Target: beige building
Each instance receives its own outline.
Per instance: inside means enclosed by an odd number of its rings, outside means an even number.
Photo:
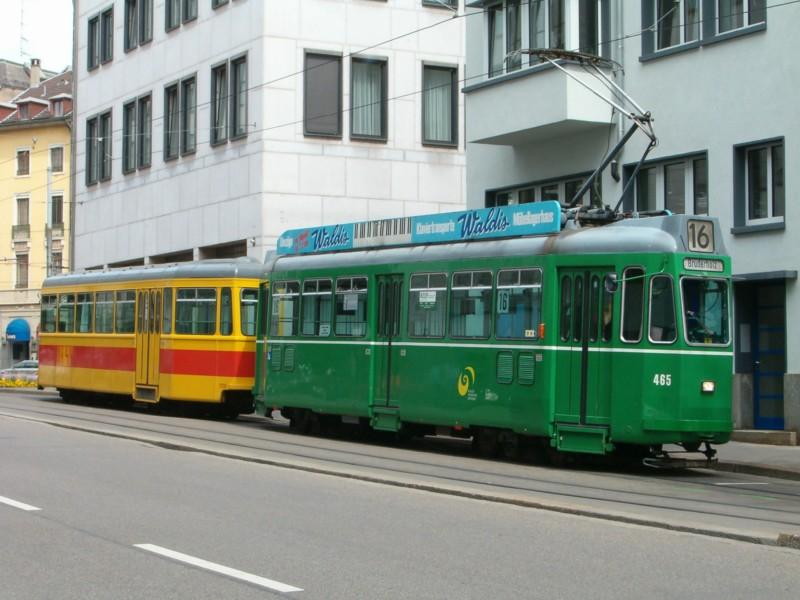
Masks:
[[[36,356],[39,318],[39,291],[46,274],[62,272],[69,265],[70,205],[70,136],[72,105],[72,72],[68,71],[43,80],[38,60],[34,59],[27,71],[29,78],[27,89],[18,92],[9,100],[0,101],[0,369],[20,360]]]

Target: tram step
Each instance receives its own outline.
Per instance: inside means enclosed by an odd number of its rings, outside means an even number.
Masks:
[[[397,408],[379,407],[373,407],[373,414],[371,420],[371,424],[372,428],[377,430],[394,432],[399,431],[401,424],[400,417]]]
[[[575,452],[597,454],[604,454],[612,449],[610,444],[607,443],[608,436],[608,432],[607,428],[601,427],[589,427],[577,425],[562,425],[556,424],[556,446],[558,450],[568,452]]]
[[[153,387],[148,387],[136,385],[135,391],[134,400],[141,402],[155,403],[158,401],[157,388]]]

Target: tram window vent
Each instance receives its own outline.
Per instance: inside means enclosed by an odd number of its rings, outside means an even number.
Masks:
[[[498,352],[497,357],[497,370],[496,374],[498,383],[507,384],[512,383],[514,371],[513,358],[513,354],[510,352]]]
[[[280,371],[283,355],[283,348],[281,344],[273,344],[270,349],[270,364],[271,370],[276,371]]]
[[[534,369],[535,361],[533,353],[520,353],[518,360],[518,383],[525,385],[532,385],[534,382]]]
[[[293,371],[295,366],[295,346],[287,346],[284,351],[283,364],[283,371]]]

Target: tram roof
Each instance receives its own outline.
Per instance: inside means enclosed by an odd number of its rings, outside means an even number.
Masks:
[[[279,256],[271,251],[265,259],[267,272],[299,269],[344,267],[411,262],[429,262],[459,259],[543,255],[596,254],[689,253],[686,233],[689,220],[699,218],[688,215],[669,215],[624,220],[598,227],[567,227],[557,234],[489,240],[434,244],[427,244],[288,256]],[[726,254],[719,225],[715,218],[702,217],[698,220],[713,222],[717,256]]]
[[[116,268],[99,271],[88,271],[48,277],[43,284],[43,288],[110,283],[171,279],[228,278],[234,277],[260,279],[264,277],[264,264],[252,257],[242,257],[235,259],[212,259],[190,262]]]

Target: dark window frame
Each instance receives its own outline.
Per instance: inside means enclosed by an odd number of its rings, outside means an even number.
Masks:
[[[343,58],[342,54],[332,53],[321,51],[312,51],[306,50],[304,54],[303,103],[303,133],[305,137],[316,137],[332,139],[341,139],[343,135]],[[309,125],[312,118],[308,114],[309,109],[308,102],[310,97],[309,92],[309,73],[318,68],[329,63],[335,63],[338,69],[337,78],[338,91],[337,96],[337,124],[336,131],[332,133],[324,131],[311,129]],[[319,65],[309,68],[309,58],[324,60]],[[319,115],[316,119],[331,115]]]
[[[228,140],[233,141],[248,137],[249,91],[249,68],[248,53],[244,52],[231,58],[228,65],[229,99],[230,104],[228,117],[229,125],[229,129]],[[237,121],[240,116],[237,104],[241,92],[244,96],[244,116],[241,131],[237,130]],[[238,67],[243,64],[244,66],[244,90],[238,90],[239,82]]]
[[[114,57],[114,5],[103,10],[100,14],[101,30],[100,59],[100,64],[106,64],[112,61]]]
[[[164,86],[163,121],[163,158],[164,162],[172,161],[178,158],[180,154],[180,140],[181,136],[180,123],[181,119],[180,94],[180,81],[173,81]],[[170,99],[174,93],[175,108],[174,113],[169,111]]]
[[[134,99],[124,103],[122,109],[122,171],[123,175],[127,175],[136,171],[138,142],[137,136],[138,126],[137,127],[138,118],[137,101]]]
[[[197,148],[197,74],[194,73],[181,79],[179,88],[180,135],[179,143],[181,156],[186,156],[195,153]],[[190,111],[186,104],[187,94],[187,88],[190,84],[193,90],[192,94],[193,102]],[[193,127],[191,130],[193,134],[193,138],[190,145],[188,142],[188,137],[190,129],[188,120],[190,115],[193,117]]]
[[[152,94],[149,92],[140,96],[136,100],[136,121],[137,125],[136,134],[136,155],[137,169],[145,169],[150,167],[152,162]],[[147,120],[143,118],[143,110],[146,105],[149,108]],[[144,143],[145,138],[147,141],[146,149]]]
[[[350,105],[349,109],[350,115],[350,129],[349,134],[351,140],[360,141],[386,142],[388,138],[388,58],[380,57],[351,56],[350,65]],[[354,88],[355,78],[353,77],[354,65],[358,63],[374,65],[379,65],[381,69],[380,133],[376,135],[357,133],[354,132],[354,116],[358,107],[354,106]]]
[[[211,79],[210,84],[211,90],[210,111],[210,142],[211,146],[219,146],[224,144],[228,141],[229,123],[229,99],[227,95],[229,92],[229,69],[228,60],[211,65]],[[225,78],[220,87],[225,91],[226,96],[219,101],[215,92],[217,88],[217,72],[223,72]],[[224,123],[220,124],[217,120],[217,115],[220,105],[224,111],[223,117]]]
[[[87,70],[92,71],[98,68],[100,64],[100,48],[102,44],[102,34],[99,13],[89,18],[87,22]]]
[[[734,225],[731,229],[732,234],[737,235],[779,230],[784,230],[786,225],[786,184],[785,173],[787,164],[791,164],[787,158],[785,137],[781,136],[736,144],[733,148],[733,178]],[[765,219],[761,222],[757,219],[748,219],[749,205],[749,196],[747,186],[747,154],[748,150],[764,147],[772,148],[779,145],[783,147],[784,191],[784,214],[782,218],[773,216]],[[774,191],[770,189],[770,203],[774,202]]]
[[[454,148],[458,148],[459,144],[459,137],[458,90],[458,74],[459,70],[457,65],[442,65],[434,63],[428,63],[422,62],[422,107],[421,138],[423,146]],[[428,108],[425,98],[425,73],[427,69],[443,71],[450,71],[451,77],[451,139],[448,141],[437,140],[426,138],[425,133],[425,119]]]

